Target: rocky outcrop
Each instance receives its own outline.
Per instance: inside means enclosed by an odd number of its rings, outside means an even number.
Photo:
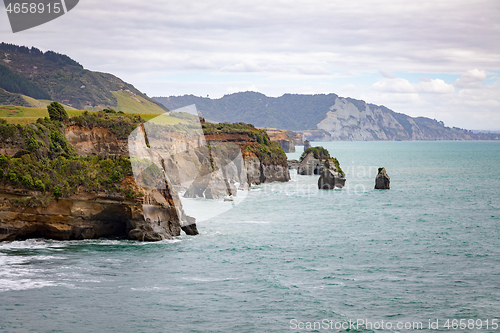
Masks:
[[[288,131],[274,130],[268,130],[270,129],[266,130],[266,131],[272,141],[276,141],[278,143],[285,153],[290,153],[295,152],[295,140],[286,132]],[[296,139],[303,137],[300,134],[296,133]]]
[[[345,177],[335,170],[334,168],[325,167],[320,170],[320,177],[318,181],[318,189],[328,190],[338,188],[343,188],[345,185],[345,181],[346,181]]]
[[[258,140],[245,134],[233,133],[235,134],[211,135],[204,135],[210,146],[214,146],[218,144],[223,147],[225,143],[231,143],[240,147],[241,155],[243,163],[238,160],[234,153],[226,154],[230,158],[225,158],[226,161],[233,161],[225,167],[225,173],[234,176],[230,177],[240,184],[256,185],[267,182],[285,182],[290,180],[287,161],[285,154],[282,158],[275,160],[270,160],[265,158],[265,156],[260,156],[254,152],[247,149],[248,147],[256,144]],[[245,168],[246,180],[240,178],[243,176],[240,170],[242,164]],[[222,164],[222,158],[219,163]],[[229,171],[232,169],[232,173]]]
[[[185,191],[184,197],[189,198],[195,198],[199,197],[209,199],[219,199],[228,196],[237,196],[237,189],[234,183],[230,183],[228,179],[222,173],[220,169],[214,172],[208,161],[204,161],[201,167],[199,175],[194,180],[190,187]]]
[[[304,151],[308,149],[309,148],[311,148],[311,145],[309,140],[305,140],[304,143]]]
[[[181,228],[188,234],[197,234],[193,219],[186,216],[178,206],[173,204],[178,198],[171,196],[167,191],[155,190],[142,190],[142,198],[135,200],[130,200],[121,195],[109,196],[104,193],[82,193],[66,198],[42,200],[42,193],[34,191],[20,190],[4,185],[0,190],[0,241],[8,241],[38,237],[62,240],[81,239],[92,239],[104,237],[121,238],[144,241],[158,241],[180,235]],[[133,179],[129,177],[123,183],[132,183]]]
[[[287,163],[277,163],[266,163],[261,160],[254,152],[243,151],[243,158],[245,162],[246,176],[247,174],[248,184],[253,184],[258,185],[262,183],[271,182],[286,182],[290,180],[290,176]]]
[[[386,170],[384,167],[382,167],[378,169],[378,173],[375,180],[375,189],[390,189],[390,177],[387,175]]]
[[[302,134],[297,132],[289,131],[287,131],[287,133],[291,138],[293,141],[295,145],[303,145],[304,143],[304,138]]]
[[[313,153],[309,152],[302,160],[299,164],[298,167],[298,174],[303,175],[319,175],[320,172],[324,164],[324,162],[320,160],[315,158]]]
[[[316,158],[315,153],[313,150],[317,148],[324,149],[321,147],[316,147],[312,150],[308,151],[299,164],[297,171],[299,175],[320,175],[318,182],[318,189],[331,189],[344,187],[346,179],[343,171],[342,171],[338,162],[335,158],[331,158],[326,150],[324,150],[324,156],[320,158]],[[317,150],[316,154],[320,154]]]

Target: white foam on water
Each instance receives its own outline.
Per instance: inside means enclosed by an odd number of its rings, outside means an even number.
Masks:
[[[17,291],[21,290],[36,289],[51,286],[55,286],[58,284],[50,280],[29,279],[19,279],[13,280],[0,278],[0,292],[7,291]]]

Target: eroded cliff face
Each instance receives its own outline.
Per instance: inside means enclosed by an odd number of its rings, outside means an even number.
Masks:
[[[0,241],[8,241],[38,237],[42,237],[60,240],[107,238],[124,238],[143,241],[158,241],[180,235],[181,228],[194,221],[188,221],[187,217],[173,205],[173,198],[164,192],[156,190],[148,191],[144,189],[138,199],[132,200],[120,195],[110,196],[103,193],[88,193],[82,192],[67,198],[52,199],[44,204],[30,204],[29,201],[41,196],[42,192],[21,190],[8,186],[3,186],[0,190]],[[130,184],[133,180],[128,178],[122,182]]]
[[[254,184],[258,185],[262,183],[271,182],[286,182],[290,180],[290,176],[288,166],[288,164],[284,165],[281,163],[262,163],[262,162],[255,153],[247,151],[243,153],[243,157],[245,161],[246,172],[249,184]]]
[[[102,127],[87,128],[77,125],[70,125],[65,128],[65,136],[75,149],[79,155],[87,155],[108,156],[124,154],[124,155],[128,155],[128,145],[127,140],[119,140],[116,135],[107,129]]]
[[[246,182],[248,185],[265,183],[268,182],[285,182],[290,180],[290,178],[286,156],[285,159],[269,161],[262,157],[260,157],[254,152],[247,150],[248,147],[257,143],[256,139],[245,134],[233,133],[235,134],[209,135],[205,135],[206,140],[210,144],[224,143],[226,142],[235,144],[239,146],[242,152],[242,156],[246,173]],[[245,183],[244,179],[239,178],[239,183]],[[233,169],[238,169],[235,165]]]
[[[10,163],[9,171],[2,172],[3,177],[0,183],[0,241],[40,237],[63,240],[98,238],[122,238],[144,241],[157,241],[178,236],[182,230],[190,236],[198,233],[194,218],[186,216],[177,192],[185,191],[202,170],[201,165],[209,165],[209,175],[217,181],[209,183],[205,191],[206,197],[217,198],[222,194],[234,194],[237,186],[276,181],[289,181],[289,174],[285,155],[271,153],[272,146],[260,146],[253,133],[225,133],[206,135],[190,136],[180,131],[169,131],[168,135],[160,131],[147,139],[144,125],[140,123],[137,128],[145,141],[136,146],[141,153],[132,154],[130,140],[119,137],[111,130],[104,127],[79,125],[74,122],[62,129],[57,129],[47,120],[44,124],[30,125],[28,131],[15,130],[11,140],[0,145],[0,153],[13,157],[16,153],[23,158],[10,160],[4,158],[2,163]],[[11,182],[8,174],[15,171],[11,163],[24,163],[22,176],[31,174],[26,169],[29,163],[47,157],[57,165],[70,165],[61,174],[64,179],[75,176],[82,172],[81,182],[62,194],[55,191],[56,179],[52,178],[52,184],[38,170],[31,184],[21,182],[21,178]],[[113,170],[107,172],[104,177],[94,178],[102,173],[99,168],[129,161],[128,155],[154,164],[160,183],[152,187],[142,186],[138,178],[147,179],[152,169],[148,166],[132,176],[120,170],[118,181],[113,180]],[[99,156],[99,159],[85,159],[81,161],[104,161],[94,169],[82,169],[78,156]],[[94,186],[97,181],[113,187]],[[31,140],[21,133],[32,133]],[[44,184],[50,184],[50,191],[45,189]],[[45,179],[43,183],[33,184],[40,179]],[[53,132],[45,131],[50,125]],[[67,148],[64,152],[59,145]],[[53,168],[45,171],[50,173]]]
[[[335,104],[329,108],[325,118],[317,126],[318,130],[325,130],[330,136],[329,140],[347,140],[360,141],[383,140],[452,140],[479,139],[471,133],[466,133],[466,131],[445,127],[443,123],[430,119],[421,117],[415,118],[402,114],[394,112],[384,107],[366,103],[362,101],[339,97],[335,100]]]
[[[317,127],[326,131],[330,134],[332,140],[389,140],[395,137],[403,139],[410,139],[409,135],[397,120],[389,114],[387,114],[379,108],[371,107],[366,104],[357,106],[345,98],[338,98],[328,112],[325,119],[319,123]]]

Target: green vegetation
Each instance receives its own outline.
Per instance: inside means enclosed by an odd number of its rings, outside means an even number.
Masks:
[[[116,109],[125,112],[129,113],[150,114],[161,114],[166,111],[158,105],[148,100],[142,96],[135,94],[129,90],[124,91],[119,91],[111,92],[116,99]]]
[[[321,160],[325,161],[325,165],[328,169],[332,166],[334,166],[337,171],[338,172],[343,176],[345,176],[345,174],[342,169],[341,170],[340,164],[337,158],[332,158],[329,153],[328,150],[323,147],[319,146],[315,147],[313,147],[306,149],[303,153],[300,158],[301,162],[308,154],[312,152],[315,159]]]
[[[77,125],[88,128],[103,127],[117,135],[118,139],[127,139],[131,132],[136,128],[139,123],[146,122],[140,115],[126,114],[122,112],[117,112],[111,109],[104,110],[97,112],[89,112],[85,111],[82,115],[78,116],[72,117],[69,122],[70,125]]]
[[[324,119],[330,107],[335,104],[337,95],[333,94],[304,95],[288,94],[275,98],[266,96],[260,93],[248,91],[226,95],[218,99],[212,99],[190,95],[165,97],[155,97],[156,100],[172,110],[188,105],[195,104],[206,119],[221,122],[245,122],[253,124],[258,127],[262,127],[293,130],[316,129],[318,124]]]
[[[8,124],[0,120],[0,140],[5,148],[15,147],[19,150],[14,156],[0,155],[0,183],[39,192],[37,196],[12,203],[14,204],[34,207],[38,205],[48,205],[53,199],[61,197],[68,197],[82,190],[89,193],[103,192],[108,194],[119,193],[129,193],[127,197],[132,198],[131,191],[123,189],[120,184],[124,178],[133,175],[129,157],[121,156],[113,158],[78,156],[71,145],[64,136],[62,132],[62,126],[60,122],[45,118],[38,120],[36,124],[29,124],[25,126]]]
[[[44,195],[50,195],[55,198],[68,197],[76,193],[80,190],[90,193],[104,192],[108,194],[123,193],[120,183],[126,177],[132,175],[130,159],[124,156],[118,158],[82,157],[74,155],[67,157],[61,155],[54,159],[45,158],[37,159],[35,152],[18,157],[0,156],[0,183],[6,184],[39,192]]]
[[[7,91],[11,93],[23,94],[34,98],[41,99],[51,99],[47,92],[44,91],[30,81],[28,79],[16,74],[9,69],[5,66],[0,64],[0,77],[3,77],[0,81],[0,87]]]
[[[37,119],[47,117],[49,117],[47,108],[37,108],[6,105],[0,105],[0,118],[5,120],[11,124],[18,124],[25,125],[29,123],[36,123]],[[90,114],[98,113],[99,112],[68,109],[68,106],[63,105],[69,117],[82,116],[86,112]],[[139,117],[146,121],[148,121],[158,116],[158,114],[143,114],[127,113],[128,116]],[[170,124],[177,124],[183,121],[179,119],[165,115],[161,117]],[[48,105],[51,103],[45,103]]]
[[[21,95],[13,93],[8,92],[5,90],[0,88],[0,104],[10,105],[29,106],[31,105],[21,96]]]
[[[20,46],[12,44],[2,42],[0,45],[0,51],[9,52],[15,52],[23,54],[41,56],[50,61],[56,63],[63,65],[71,65],[83,68],[80,64],[69,57],[68,56],[51,51],[43,52],[37,48],[33,47],[29,48],[24,46]]]
[[[57,102],[52,102],[51,104],[47,106],[47,108],[49,115],[50,119],[54,121],[54,120],[62,122],[68,119],[68,115],[66,111],[62,105]]]
[[[203,130],[205,134],[240,134],[247,135],[257,141],[246,146],[245,150],[256,154],[261,162],[266,165],[273,164],[279,164],[286,165],[287,161],[286,155],[277,142],[271,141],[265,130],[256,129],[253,125],[243,123],[219,123],[218,124],[206,123],[202,125]]]
[[[205,134],[220,134],[224,133],[241,134],[245,134],[255,139],[259,144],[263,145],[267,145],[270,141],[269,137],[265,130],[261,130],[256,128],[252,125],[243,123],[218,123],[217,124],[211,123],[206,123],[202,125],[203,130]]]
[[[43,52],[38,49],[4,43],[0,43],[0,52],[4,58],[3,68],[0,72],[1,77],[0,88],[5,84],[5,90],[15,94],[16,98],[12,96],[0,96],[0,104],[11,104],[25,106],[31,105],[40,107],[36,101],[27,101],[21,94],[44,100],[56,100],[77,109],[97,110],[106,107],[112,107],[125,112],[152,113],[160,114],[168,110],[163,105],[153,100],[138,90],[132,85],[121,80],[114,75],[86,70],[77,62],[67,56],[51,51]]]
[[[301,161],[311,152],[313,153],[314,157],[314,158],[322,160],[330,159],[330,155],[328,151],[328,150],[323,147],[319,146],[315,147],[312,147],[305,150],[302,154],[300,158],[300,162]]]

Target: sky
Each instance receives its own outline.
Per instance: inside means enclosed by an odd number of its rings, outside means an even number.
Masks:
[[[68,55],[90,70],[112,73],[150,96],[169,96],[189,94],[214,98],[239,91],[256,91],[275,97],[288,93],[306,94],[331,93],[362,100],[413,116],[423,116],[444,121],[445,125],[469,129],[500,130],[500,0],[353,0],[349,1],[309,0],[200,0],[150,0],[146,1],[114,0],[81,0],[75,8],[60,18],[23,32],[12,33],[4,7],[0,9],[0,41],[36,47],[44,51],[51,50]]]

